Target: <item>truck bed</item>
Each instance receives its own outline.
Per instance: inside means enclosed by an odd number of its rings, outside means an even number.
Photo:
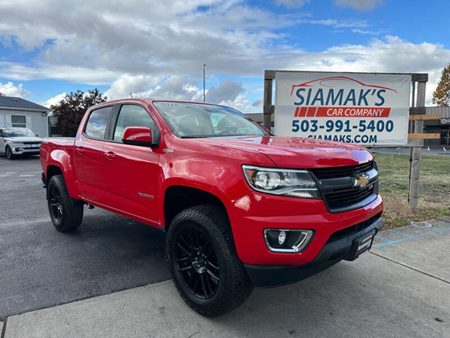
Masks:
[[[52,138],[43,138],[41,146],[40,151],[41,163],[45,169],[48,157],[54,150],[59,150],[72,155],[74,146],[75,138],[73,137],[54,137]]]

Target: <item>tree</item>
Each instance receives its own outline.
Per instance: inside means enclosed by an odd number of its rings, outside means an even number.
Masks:
[[[441,78],[433,94],[433,100],[432,98],[433,103],[438,105],[441,106],[450,106],[450,63],[448,66],[443,69],[442,73]]]
[[[56,125],[57,133],[63,136],[71,137],[75,136],[79,125],[87,109],[93,105],[106,101],[107,98],[95,88],[94,90],[89,90],[87,93],[80,90],[68,94],[57,104],[50,107],[53,111],[53,113],[56,118]]]

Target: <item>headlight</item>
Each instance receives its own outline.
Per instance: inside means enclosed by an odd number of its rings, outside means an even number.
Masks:
[[[9,144],[13,147],[23,147],[24,145],[23,143],[19,142],[10,142]]]
[[[243,168],[244,175],[248,183],[254,190],[271,194],[305,198],[320,199],[316,183],[307,170],[299,170],[281,169],[258,167],[244,165]]]

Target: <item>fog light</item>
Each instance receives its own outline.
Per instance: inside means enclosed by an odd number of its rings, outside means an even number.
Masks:
[[[279,245],[283,245],[286,239],[286,231],[283,230],[279,232],[278,239],[278,243]]]
[[[264,229],[264,236],[266,244],[270,250],[274,252],[297,253],[302,251],[307,245],[310,241],[313,235],[313,230],[299,230],[277,229]]]

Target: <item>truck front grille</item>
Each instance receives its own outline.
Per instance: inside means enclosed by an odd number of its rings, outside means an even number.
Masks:
[[[374,160],[369,162],[365,163],[354,166],[346,166],[340,167],[324,168],[314,169],[312,170],[316,176],[319,180],[326,179],[334,178],[338,178],[350,176],[355,176],[353,175],[364,173],[374,168]]]
[[[314,169],[311,170],[318,180],[320,192],[327,207],[330,212],[335,213],[348,211],[360,208],[370,203],[375,200],[379,192],[378,183],[378,175],[375,162],[369,162],[354,166]],[[365,187],[354,186],[354,179],[360,175],[373,173],[369,182]],[[340,179],[346,180],[347,185],[343,184]],[[373,175],[374,171],[377,174]]]
[[[373,201],[376,197],[375,191],[378,185],[378,181],[363,188],[354,188],[336,191],[328,192],[324,192],[323,194],[325,202],[330,210],[334,212],[345,211],[358,208],[368,204]]]

